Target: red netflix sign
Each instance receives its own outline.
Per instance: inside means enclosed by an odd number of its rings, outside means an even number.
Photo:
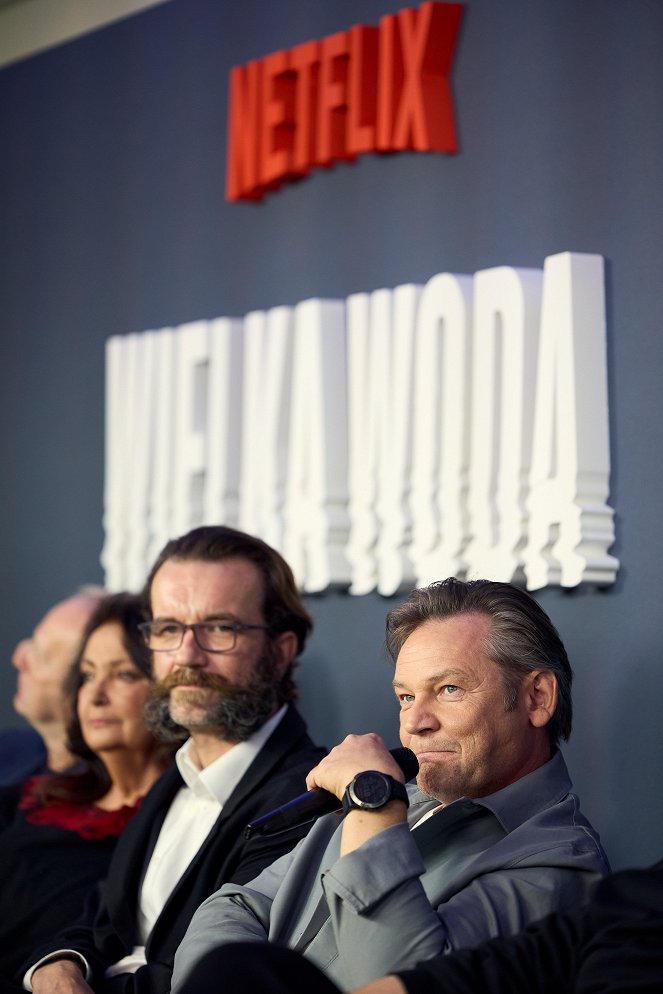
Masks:
[[[337,161],[351,161],[364,152],[427,151],[456,152],[457,144],[449,74],[462,13],[462,4],[427,1],[416,8],[407,8],[381,18],[379,26],[357,25],[329,36],[275,52],[231,70],[230,80],[226,200],[259,199],[284,183],[307,175],[313,168],[330,166]]]

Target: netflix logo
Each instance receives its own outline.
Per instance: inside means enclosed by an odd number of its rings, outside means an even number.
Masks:
[[[356,25],[326,37],[281,50],[230,70],[226,200],[257,200],[284,183],[306,176],[313,168],[328,167],[338,161],[350,161],[365,152],[432,151],[451,153],[458,149],[449,76],[463,8],[461,3],[442,3],[429,0],[416,8],[407,8],[382,17],[378,26]]]

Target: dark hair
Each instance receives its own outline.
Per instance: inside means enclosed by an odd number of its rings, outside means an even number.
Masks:
[[[291,569],[280,553],[259,538],[224,525],[197,527],[181,537],[169,541],[159,555],[148,576],[144,590],[145,600],[150,605],[152,581],[160,568],[167,560],[218,562],[233,558],[248,560],[256,565],[262,574],[264,590],[262,607],[265,620],[272,633],[293,632],[297,638],[297,655],[301,654],[313,625],[312,619],[304,605]]]
[[[150,654],[138,629],[138,624],[146,619],[147,613],[142,595],[123,592],[103,597],[85,627],[79,651],[64,682],[65,705],[69,711],[67,727],[67,747],[77,761],[73,770],[44,778],[39,781],[35,793],[42,802],[64,800],[80,803],[93,802],[107,793],[111,786],[111,779],[102,760],[90,749],[84,739],[77,712],[78,693],[83,682],[81,666],[88,640],[94,631],[106,624],[115,622],[121,626],[123,645],[135,666],[151,680]],[[172,745],[158,744],[156,752],[157,759],[165,767],[172,757],[174,750]]]
[[[572,670],[563,643],[549,617],[536,601],[522,589],[508,583],[483,580],[463,581],[451,577],[422,588],[414,589],[404,603],[388,613],[386,623],[386,647],[394,663],[407,638],[425,621],[445,618],[461,614],[483,614],[490,618],[491,625],[485,646],[486,653],[503,671],[506,687],[505,708],[512,711],[516,704],[518,688],[525,674],[536,669],[548,670],[555,675],[558,687],[558,702],[547,728],[551,744],[556,745],[560,738],[569,739],[572,723],[572,701],[571,696]]]

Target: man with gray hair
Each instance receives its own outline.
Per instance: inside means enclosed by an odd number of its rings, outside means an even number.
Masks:
[[[18,783],[37,772],[65,770],[73,761],[66,745],[66,727],[68,720],[64,702],[63,683],[79,648],[85,626],[105,593],[102,587],[88,585],[52,607],[39,622],[31,635],[18,642],[11,657],[17,673],[17,684],[13,702],[14,710],[28,722],[32,728],[7,730],[0,735],[0,784]]]
[[[268,940],[300,951],[346,991],[434,956],[517,931],[551,911],[572,908],[586,899],[594,882],[609,868],[597,835],[580,811],[558,743],[571,731],[571,671],[566,651],[551,621],[533,598],[512,584],[450,579],[414,592],[387,617],[387,648],[396,666],[393,685],[400,707],[401,742],[415,753],[420,766],[416,785],[403,786],[404,775],[378,735],[350,735],[310,772],[306,785],[333,793],[346,813],[341,824],[335,814],[322,818],[298,847],[244,886],[225,885],[199,908],[176,955],[172,994],[221,991],[214,952],[224,942]]]

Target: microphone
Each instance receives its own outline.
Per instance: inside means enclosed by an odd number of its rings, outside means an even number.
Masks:
[[[304,793],[281,806],[256,819],[247,825],[243,833],[247,839],[255,835],[273,835],[300,826],[321,816],[337,810],[341,807],[341,801],[332,793],[319,787]],[[420,767],[415,754],[407,748],[400,747],[389,751],[392,757],[400,767],[407,781],[415,777]]]

